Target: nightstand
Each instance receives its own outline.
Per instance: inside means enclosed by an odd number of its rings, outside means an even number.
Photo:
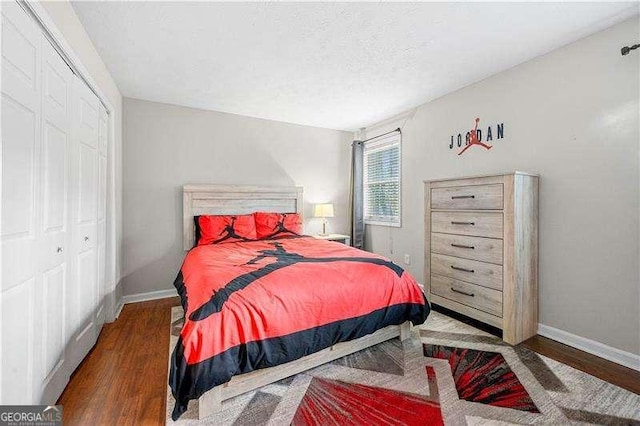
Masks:
[[[349,235],[337,234],[329,234],[327,235],[313,235],[314,238],[340,242],[349,246],[351,245],[350,237]]]

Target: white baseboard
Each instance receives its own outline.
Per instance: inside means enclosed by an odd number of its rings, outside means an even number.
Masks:
[[[538,324],[538,334],[540,335],[602,358],[624,366],[635,370],[640,371],[640,355],[638,355],[615,348],[593,340],[583,337],[555,328],[542,324]]]
[[[114,320],[118,318],[123,308],[125,303],[124,300],[121,300],[117,306],[116,309],[114,317]]]
[[[174,289],[169,289],[165,290],[162,290],[136,294],[128,295],[123,296],[122,303],[126,304],[147,301],[172,297],[177,296],[177,291]]]

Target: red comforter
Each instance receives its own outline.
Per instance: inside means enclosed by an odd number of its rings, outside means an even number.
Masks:
[[[185,323],[172,357],[170,384],[176,401],[173,416],[176,420],[186,409],[189,400],[198,398],[206,391],[229,380],[234,375],[291,361],[341,342],[364,336],[384,327],[409,320],[416,324],[424,323],[429,311],[428,304],[414,279],[399,266],[382,257],[337,243],[305,236],[281,239],[198,246],[189,252],[175,281],[185,312]]]

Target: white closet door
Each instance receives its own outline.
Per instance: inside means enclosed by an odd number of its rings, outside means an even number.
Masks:
[[[42,241],[39,245],[41,249],[39,259],[42,264],[43,277],[42,288],[36,292],[40,314],[40,322],[36,341],[41,340],[41,358],[38,388],[42,389],[41,401],[49,403],[55,401],[64,388],[68,380],[68,372],[65,365],[65,349],[67,338],[67,292],[70,281],[74,278],[70,267],[71,250],[70,189],[70,177],[69,172],[72,145],[71,130],[71,99],[73,75],[70,69],[42,34],[42,151],[41,160],[42,182]]]
[[[2,201],[0,231],[2,257],[0,303],[1,319],[0,400],[2,404],[29,404],[33,401],[34,353],[34,291],[42,286],[42,276],[36,267],[38,257],[36,242],[40,235],[37,203],[38,193],[39,170],[36,163],[40,155],[41,90],[40,85],[40,33],[38,28],[15,2],[8,2],[2,5],[2,65],[1,95],[2,145]]]
[[[95,343],[97,336],[95,316],[98,294],[98,265],[97,226],[99,167],[99,132],[100,102],[93,92],[78,78],[74,78],[73,115],[74,135],[77,142],[77,150],[75,154],[77,195],[75,205],[75,261],[76,277],[72,293],[75,300],[75,320],[71,323],[76,327],[73,331],[75,338],[72,349],[73,369],[78,364]]]
[[[39,27],[15,1],[1,4],[1,132],[1,146],[0,285],[0,404],[53,404],[68,382],[69,376],[95,344],[100,327],[104,321],[103,301],[105,274],[106,185],[108,141],[107,113],[95,94],[73,73],[46,38]]]

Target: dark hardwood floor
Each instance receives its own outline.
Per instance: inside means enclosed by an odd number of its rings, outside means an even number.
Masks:
[[[65,425],[162,425],[165,421],[165,404],[166,396],[170,314],[170,307],[179,305],[178,297],[126,305],[116,322],[105,325],[95,347],[75,372],[57,404],[63,404],[63,421]],[[536,336],[522,344],[530,349],[636,393],[640,394],[640,372],[619,365],[540,336]]]
[[[166,299],[125,305],[118,319],[114,322],[104,326],[96,345],[75,372],[57,404],[63,405],[63,425],[160,425],[165,423],[165,403],[166,399],[170,313],[171,307],[180,305],[179,298]]]
[[[635,393],[640,395],[640,372],[634,370],[585,352],[544,337],[536,335],[521,344],[526,347],[540,354],[563,363]]]

